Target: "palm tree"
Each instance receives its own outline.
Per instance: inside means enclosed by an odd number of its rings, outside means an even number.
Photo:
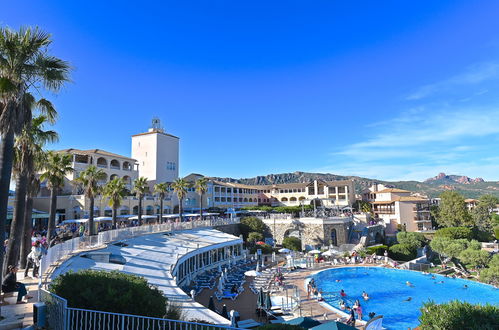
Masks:
[[[103,188],[103,195],[109,198],[108,204],[112,209],[112,220],[113,228],[116,228],[117,209],[121,206],[121,203],[127,192],[125,182],[123,178],[115,178],[107,183]]]
[[[196,191],[200,197],[200,217],[202,221],[203,219],[203,198],[205,193],[206,193],[208,186],[208,178],[204,177],[199,179],[195,182],[195,187]]]
[[[20,262],[21,268],[25,268],[27,261],[27,257],[31,250],[31,246],[32,230],[33,228],[32,223],[32,219],[33,199],[38,193],[40,189],[40,180],[34,172],[29,178],[28,182],[28,186],[26,200],[26,209],[25,213],[24,224],[23,239],[21,243]],[[34,167],[40,169],[40,165]]]
[[[59,153],[52,151],[48,152],[46,160],[43,167],[43,172],[39,179],[42,181],[47,181],[47,186],[51,191],[51,197],[49,217],[47,235],[47,239],[50,241],[55,231],[55,218],[57,203],[57,194],[60,188],[64,186],[65,175],[74,171],[75,170],[71,167],[72,159],[72,155],[65,153]]]
[[[83,186],[85,196],[89,199],[89,208],[88,231],[90,236],[95,235],[94,228],[94,204],[95,196],[99,194],[99,181],[106,179],[106,173],[102,169],[98,169],[95,165],[89,165],[85,170],[81,172],[79,177],[75,181]]]
[[[159,183],[154,185],[154,192],[157,193],[160,200],[159,223],[160,222],[162,222],[163,210],[163,204],[165,196],[168,193],[169,189],[169,184],[165,182],[166,183]]]
[[[149,187],[147,182],[147,178],[143,177],[138,177],[134,182],[133,192],[135,193],[139,201],[138,210],[138,219],[139,225],[142,225],[142,202],[145,194],[149,191]]]
[[[50,35],[36,28],[22,28],[18,31],[13,31],[8,28],[0,28],[0,133],[1,137],[0,152],[0,241],[4,241],[5,235],[9,187],[11,179],[14,153],[14,135],[20,133],[24,126],[31,121],[32,114],[30,90],[57,92],[64,83],[69,80],[70,67],[68,63],[50,55],[48,48],[51,43]],[[2,268],[4,250],[0,248],[0,270]],[[43,100],[39,101],[43,105]]]
[[[182,222],[183,218],[183,214],[182,216],[183,210],[183,200],[187,194],[187,190],[190,186],[191,184],[187,181],[184,179],[178,178],[173,182],[171,186],[176,193],[179,201],[179,212],[180,222]]]
[[[56,132],[51,130],[47,131],[43,131],[43,126],[48,119],[44,116],[39,116],[32,120],[30,125],[26,125],[16,139],[15,146],[15,152],[14,173],[16,177],[16,189],[14,215],[11,223],[10,238],[7,250],[8,254],[6,260],[8,265],[14,265],[18,263],[23,233],[24,231],[26,204],[26,200],[28,185],[28,181],[34,170],[34,160],[37,155],[41,153],[43,145],[48,142],[54,142],[58,140],[58,136]]]

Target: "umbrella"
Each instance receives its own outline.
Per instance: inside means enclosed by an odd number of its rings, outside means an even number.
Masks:
[[[272,307],[271,297],[270,295],[270,291],[266,296],[265,303],[264,305],[266,310],[270,311]]]
[[[301,317],[293,319],[292,319],[282,323],[285,324],[296,325],[306,329],[308,329],[312,328],[321,324],[320,322],[311,318],[307,317]]]
[[[211,311],[216,312],[215,304],[214,301],[213,296],[210,296],[208,307]]]
[[[282,248],[277,251],[280,253],[290,253],[291,251],[291,250],[286,248]]]
[[[227,313],[227,308],[226,304],[223,304],[222,310],[220,315],[223,317],[227,319],[229,319],[228,312]]]
[[[257,308],[261,308],[263,307],[265,295],[263,291],[263,287],[262,289],[261,287],[257,297]]]
[[[323,323],[323,324],[316,326],[310,329],[317,330],[352,330],[356,329],[356,328],[337,321],[333,321],[331,322]]]
[[[322,252],[319,250],[315,250],[317,249],[309,251],[307,252],[310,254],[317,254]]]
[[[243,274],[246,276],[251,277],[255,277],[261,275],[261,273],[256,271],[257,270],[249,270],[251,271],[247,271]]]
[[[257,245],[265,245],[265,242],[261,241],[256,242]]]
[[[335,254],[334,250],[329,250],[324,252],[321,254],[324,256],[331,256]]]

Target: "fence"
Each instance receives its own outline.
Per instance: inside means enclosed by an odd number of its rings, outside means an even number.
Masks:
[[[59,296],[42,289],[41,292],[42,301],[47,305],[47,311],[48,329],[61,330],[78,330],[82,329],[91,330],[95,329],[116,330],[144,330],[148,329],[161,330],[208,330],[239,329],[234,327],[219,325],[214,325],[175,320],[116,313],[98,311],[67,307],[67,301]]]
[[[215,219],[207,220],[176,223],[169,223],[150,225],[145,225],[112,230],[101,232],[97,235],[93,236],[81,237],[74,238],[53,246],[48,249],[46,254],[42,258],[40,268],[40,275],[44,275],[50,266],[77,252],[84,250],[93,248],[116,241],[127,239],[138,236],[163,232],[177,231],[189,229],[203,228],[226,225],[235,224],[240,223],[238,218],[229,219],[217,218]]]

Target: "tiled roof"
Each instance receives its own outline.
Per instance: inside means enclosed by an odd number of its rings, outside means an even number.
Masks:
[[[67,149],[63,149],[56,152],[84,155],[91,155],[96,154],[111,157],[126,159],[130,160],[135,161],[135,159],[125,156],[113,153],[100,149],[95,149],[83,150],[71,148]]]
[[[375,194],[380,193],[410,193],[410,191],[396,188],[389,188],[379,191],[375,192],[371,192]]]

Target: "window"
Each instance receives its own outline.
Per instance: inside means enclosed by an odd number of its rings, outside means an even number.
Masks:
[[[169,170],[176,170],[176,163],[174,162],[167,162],[166,169]]]

